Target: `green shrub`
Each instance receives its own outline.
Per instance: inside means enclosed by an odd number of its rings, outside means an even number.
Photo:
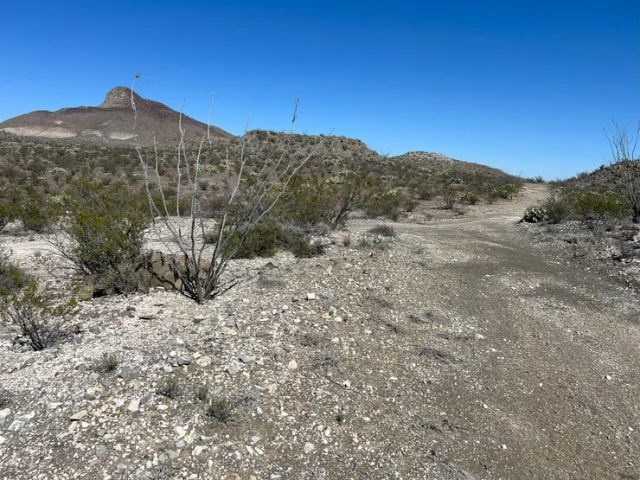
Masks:
[[[372,195],[363,206],[364,211],[368,218],[373,218],[385,216],[396,219],[400,213],[412,210],[415,206],[415,202],[398,189],[391,189]]]
[[[332,190],[335,185],[318,179],[298,176],[291,181],[277,208],[276,216],[284,221],[304,225],[315,225],[321,223],[329,224],[333,220],[335,199],[336,192]]]
[[[571,213],[571,208],[565,196],[559,195],[554,195],[545,200],[541,206],[544,212],[546,219],[549,223],[556,224],[567,218]]]
[[[412,192],[418,199],[427,201],[432,199],[434,196],[434,191],[433,186],[425,182],[421,182],[411,188]]]
[[[4,249],[0,246],[0,297],[4,297],[15,293],[27,285],[29,278],[22,270],[10,262],[8,255]]]
[[[231,401],[223,397],[216,397],[211,399],[206,408],[205,413],[207,417],[220,423],[228,423],[233,420],[234,406]]]
[[[247,232],[243,242],[239,234],[232,235],[230,242],[230,251],[237,250],[232,258],[241,259],[247,259],[259,257],[273,257],[277,251],[281,234],[281,229],[274,221],[265,221],[256,225]]]
[[[295,239],[291,248],[292,252],[296,258],[310,258],[315,257],[321,255],[325,252],[325,246],[320,243],[311,242],[308,236],[300,236]]]
[[[31,186],[16,193],[16,203],[14,203],[13,218],[18,219],[21,221],[25,230],[40,233],[47,232],[58,219],[60,214],[60,206],[53,201],[51,196],[44,191],[44,186],[39,186]]]
[[[70,247],[58,246],[64,255],[73,262],[77,269],[87,274],[110,275],[120,276],[127,269],[138,262],[140,258],[144,232],[149,223],[148,209],[141,198],[132,197],[123,184],[106,187],[90,182],[75,183],[65,199],[65,208],[68,212],[68,220],[62,228],[72,241]]]
[[[7,300],[4,309],[4,319],[18,327],[25,342],[35,351],[42,350],[51,346],[72,333],[59,318],[68,312],[73,305],[72,302],[55,305],[53,297],[50,293],[40,288],[36,281],[32,280],[19,292],[14,294]]]
[[[477,193],[473,191],[464,191],[460,197],[460,202],[464,204],[470,205],[474,205],[478,203],[480,199]]]
[[[5,201],[0,201],[0,231],[8,223],[15,218],[15,209],[12,205]]]
[[[615,218],[622,217],[628,214],[630,210],[629,204],[618,194],[614,192],[600,192],[589,190],[581,190],[571,192],[566,195],[569,203],[572,209],[581,221],[596,220],[601,220],[607,217],[611,217]]]
[[[372,187],[372,179],[352,171],[347,171],[330,177],[308,176],[297,176],[293,178],[279,203],[275,216],[283,221],[308,226],[313,226],[321,224],[328,225],[332,230],[343,226],[352,210],[362,203],[369,194]]]
[[[515,198],[519,194],[520,188],[513,184],[506,184],[496,189],[496,193],[497,197],[502,199],[511,200]]]
[[[544,220],[554,224],[570,218],[577,219],[583,222],[602,221],[608,218],[620,218],[628,214],[630,210],[629,204],[618,194],[614,192],[599,192],[591,190],[579,190],[568,192],[560,192],[545,200],[540,206],[528,209],[522,221],[534,223]]]
[[[448,186],[443,188],[440,196],[440,200],[443,208],[453,210],[456,206],[460,198],[460,194],[455,186]]]

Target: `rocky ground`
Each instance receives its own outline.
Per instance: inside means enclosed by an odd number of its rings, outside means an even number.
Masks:
[[[624,285],[636,290],[640,290],[640,225],[634,224],[628,219],[613,221],[603,221],[588,223],[574,220],[570,221],[564,221],[558,224],[535,224],[523,223],[519,227],[529,235],[532,241],[544,249],[553,253],[559,261],[575,265],[579,268],[587,270],[595,269],[602,275],[616,279]]]
[[[355,220],[333,237],[334,243],[323,257],[300,260],[283,253],[272,259],[236,261],[232,270],[250,277],[225,295],[203,306],[159,288],[146,295],[103,298],[81,303],[72,320],[82,328],[79,334],[49,350],[34,353],[14,343],[15,332],[4,326],[0,341],[0,381],[6,400],[0,411],[0,477],[10,479],[391,479],[640,479],[640,297],[609,277],[558,260],[543,243],[533,242],[515,225],[525,208],[547,195],[544,186],[528,185],[516,201],[470,207],[464,217],[450,218],[421,205],[410,223],[391,224],[398,234],[392,238],[371,237],[363,247],[359,240],[377,221]],[[2,238],[20,265],[54,285],[64,285],[64,264],[53,255],[45,238]]]

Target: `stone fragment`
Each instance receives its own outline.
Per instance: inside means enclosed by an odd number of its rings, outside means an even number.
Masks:
[[[69,418],[70,421],[79,421],[85,417],[87,416],[88,412],[85,410],[81,410],[71,415]]]

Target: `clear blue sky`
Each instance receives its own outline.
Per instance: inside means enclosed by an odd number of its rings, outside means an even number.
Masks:
[[[557,178],[594,168],[607,161],[607,144],[601,128],[613,119],[632,128],[640,119],[640,2],[636,0],[528,1],[277,1],[46,1],[24,0],[4,2],[0,13],[0,119],[33,110],[99,104],[110,87],[130,84],[133,73],[140,70],[139,93],[179,109],[186,98],[185,112],[206,122],[210,94],[215,91],[217,102],[213,123],[239,135],[250,116],[250,128],[287,129],[294,98],[301,97],[297,132],[333,133],[359,138],[381,153],[399,154],[412,150],[427,150],[503,168],[513,173]]]

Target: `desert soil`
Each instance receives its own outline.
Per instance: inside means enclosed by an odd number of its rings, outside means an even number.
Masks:
[[[358,239],[377,222],[356,218],[335,239],[325,256],[301,261],[282,253],[274,258],[235,262],[233,271],[247,273],[250,278],[222,297],[200,306],[172,292],[157,290],[143,296],[101,298],[82,303],[72,320],[82,327],[82,333],[48,351],[32,352],[14,343],[15,332],[4,326],[0,340],[0,382],[11,403],[0,411],[0,477],[8,479],[171,479],[175,478],[222,479],[640,479],[640,300],[637,294],[609,278],[562,261],[531,240],[515,225],[526,207],[545,197],[545,186],[530,185],[512,202],[475,206],[463,218],[438,218],[422,223],[393,223],[397,236],[360,248]],[[16,260],[54,286],[60,284],[62,262],[51,256],[45,239],[2,238]],[[231,417],[222,421],[207,415],[210,399],[226,399]],[[96,373],[95,366],[105,352],[115,353],[119,364],[114,372]],[[171,377],[180,385],[174,399],[155,393]],[[209,401],[197,394],[203,385],[209,392]]]

